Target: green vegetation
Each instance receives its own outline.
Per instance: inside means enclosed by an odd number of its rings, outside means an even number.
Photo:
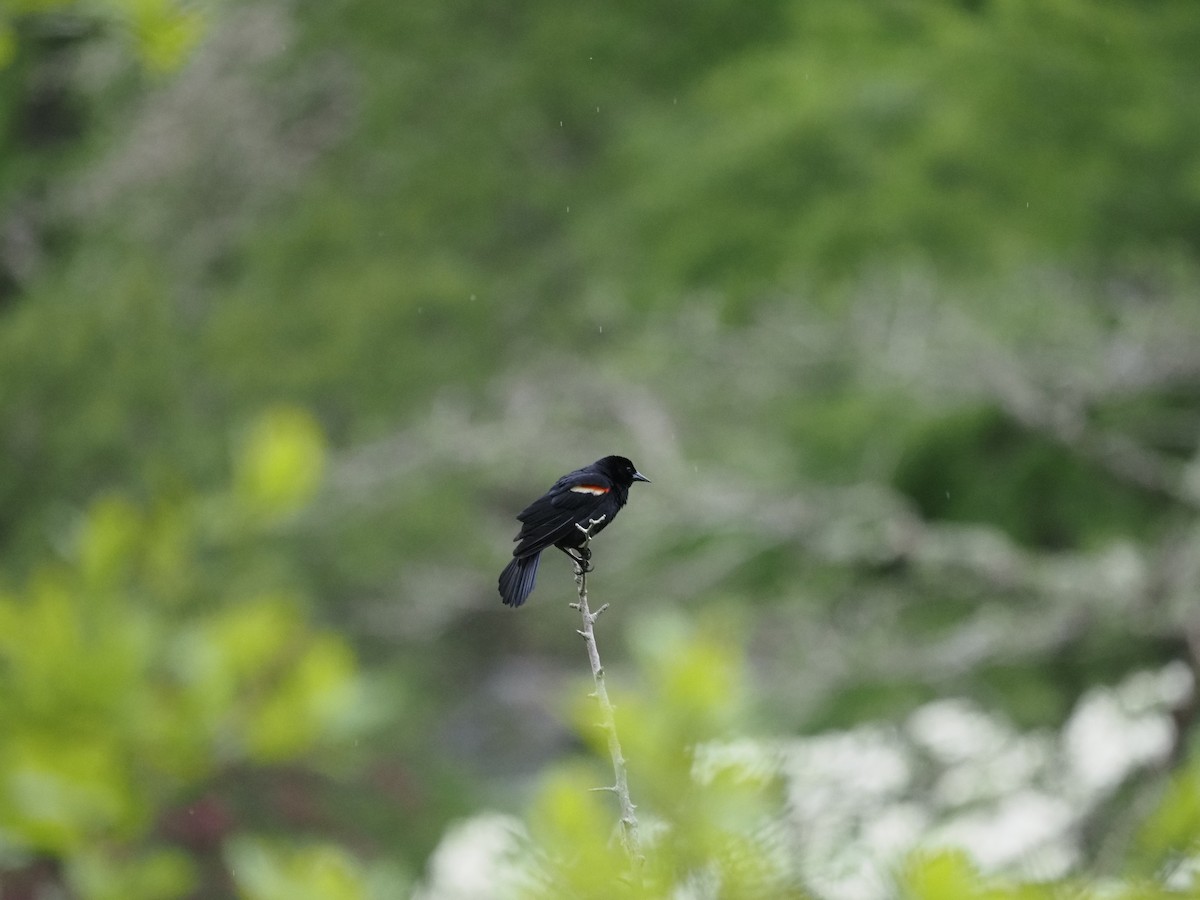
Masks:
[[[630,897],[1169,897],[1197,892],[1196,611],[1200,449],[1200,19],[1191,0],[892,0],[864,3],[526,5],[18,0],[0,11],[0,895],[97,898]],[[615,451],[631,456],[654,481],[595,546],[594,604],[613,603],[598,627],[648,851],[641,867],[621,855],[605,780],[563,559],[546,559],[532,602],[515,615],[494,596],[516,510],[563,470]]]

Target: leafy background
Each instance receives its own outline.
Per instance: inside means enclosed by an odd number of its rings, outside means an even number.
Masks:
[[[1149,897],[1193,894],[1200,810],[1195,734],[1200,510],[1200,16],[1188,0],[951,0],[863,2],[442,4],[15,0],[0,12],[0,883],[11,898],[323,897]],[[652,479],[596,547],[595,602],[612,602],[599,633],[649,845],[645,865],[631,873],[614,840],[602,742],[594,733],[565,560],[548,559],[531,604],[514,614],[494,594],[517,509],[564,471],[611,452],[629,454]]]

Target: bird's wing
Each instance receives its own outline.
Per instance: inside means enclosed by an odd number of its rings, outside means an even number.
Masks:
[[[518,556],[538,552],[568,536],[582,516],[595,509],[601,498],[611,490],[611,482],[603,476],[582,471],[571,473],[558,480],[547,494],[535,501],[517,516],[524,525],[516,539],[521,542],[515,552]]]

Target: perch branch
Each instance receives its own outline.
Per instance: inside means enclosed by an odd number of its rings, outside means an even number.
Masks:
[[[599,704],[601,715],[600,727],[605,733],[614,771],[614,784],[594,790],[614,792],[617,796],[620,810],[620,830],[622,846],[630,858],[636,863],[642,860],[638,821],[628,787],[626,761],[623,755],[617,732],[614,710],[606,688],[604,671],[598,651],[594,633],[594,623],[608,607],[606,603],[593,612],[589,609],[587,591],[587,574],[590,569],[590,542],[592,529],[603,521],[603,517],[590,521],[587,526],[577,525],[585,538],[578,557],[571,555],[575,562],[575,576],[579,601],[570,605],[581,614],[582,628],[576,630],[584,639],[593,676],[595,690],[593,694]]]

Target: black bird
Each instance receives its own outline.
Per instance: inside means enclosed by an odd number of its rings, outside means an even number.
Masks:
[[[587,528],[590,522],[598,520],[590,531],[592,538],[609,524],[627,501],[629,489],[634,481],[649,482],[628,458],[618,456],[608,456],[558,479],[550,489],[516,517],[523,525],[514,540],[519,542],[513,553],[514,558],[499,576],[499,590],[504,604],[519,608],[533,590],[541,551],[553,545],[587,568],[587,559],[581,552],[585,537],[578,526]]]

